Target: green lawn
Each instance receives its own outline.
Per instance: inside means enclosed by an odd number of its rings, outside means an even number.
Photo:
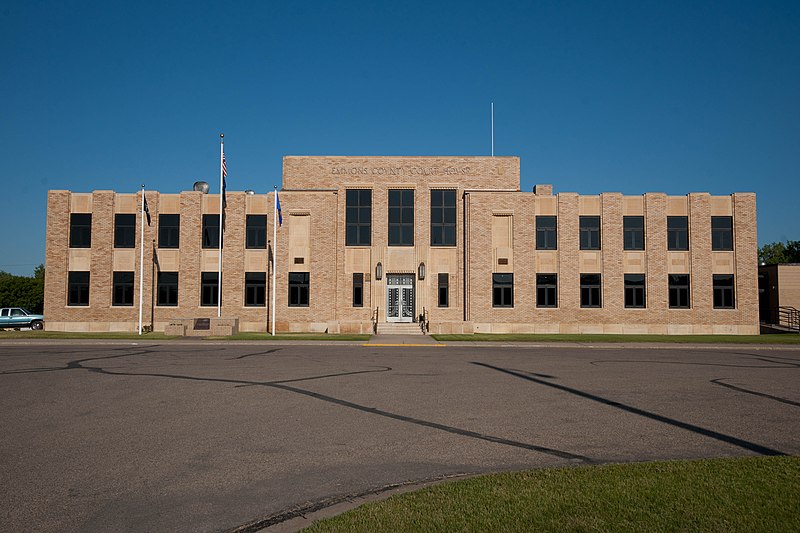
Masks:
[[[800,531],[800,457],[751,457],[747,458],[667,462],[563,468],[493,475],[442,484],[362,506],[341,515],[317,523],[306,530],[311,532],[440,531],[561,531],[669,532],[676,531],[753,532]]]
[[[437,334],[432,336],[438,341],[444,342],[451,341],[482,341],[505,342],[541,342],[610,343],[629,343],[633,342],[652,343],[699,343],[720,344],[724,343],[741,344],[800,344],[800,335],[796,334],[733,335],[634,335],[612,334],[491,334],[478,333],[474,334]]]

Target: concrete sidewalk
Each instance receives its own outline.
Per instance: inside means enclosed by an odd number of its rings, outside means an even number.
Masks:
[[[373,335],[370,340],[363,344],[367,345],[390,346],[445,346],[445,344],[437,342],[432,336],[420,334],[413,335],[383,334]]]

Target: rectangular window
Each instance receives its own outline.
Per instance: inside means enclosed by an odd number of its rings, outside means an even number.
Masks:
[[[353,303],[353,307],[363,307],[363,299],[364,277],[363,273],[353,273],[353,292],[352,297]]]
[[[178,272],[159,272],[157,278],[157,306],[178,306]]]
[[[600,216],[580,216],[580,250],[598,250],[601,248],[600,223]]]
[[[581,301],[581,307],[586,308],[598,308],[602,307],[601,294],[601,274],[581,274],[580,277]]]
[[[438,307],[449,307],[449,273],[438,273]]]
[[[644,216],[623,216],[623,228],[624,250],[645,250],[644,231]]]
[[[291,307],[309,307],[309,272],[289,272],[289,300],[288,305]]]
[[[687,309],[690,308],[690,295],[689,274],[669,274],[668,279],[669,305],[670,308],[680,309],[683,308]]]
[[[733,238],[732,217],[728,216],[711,216],[712,242],[712,251],[733,251]]]
[[[70,216],[70,248],[91,248],[91,229],[92,213],[72,213]]]
[[[67,305],[72,306],[89,306],[90,271],[70,271],[68,274],[68,300]]]
[[[136,232],[136,214],[115,214],[114,243],[114,248],[135,248]]]
[[[132,306],[134,298],[134,272],[113,272],[113,283],[112,306]]]
[[[410,189],[388,190],[388,246],[414,246],[414,190]]]
[[[497,273],[492,274],[493,280],[493,307],[513,307],[513,274],[509,273]]]
[[[346,246],[371,246],[371,204],[372,190],[368,189],[348,189],[346,192]]]
[[[557,307],[557,274],[537,274],[536,281],[536,306],[542,308],[553,308]]]
[[[218,281],[218,272],[201,272],[201,296],[200,300],[201,306],[218,306],[218,292],[219,288]]]
[[[264,307],[266,304],[266,272],[245,272],[245,298],[244,302],[246,307]]]
[[[434,189],[430,191],[431,195],[431,246],[456,246],[456,190],[444,190]]]
[[[557,250],[557,216],[536,216],[536,249],[541,250]]]
[[[180,214],[159,214],[158,224],[159,228],[158,239],[158,248],[170,248],[175,249],[179,248],[180,240]]]
[[[218,214],[204,214],[202,217],[202,248],[207,249],[215,249],[219,248],[220,225],[219,227],[220,217]]]
[[[624,292],[625,308],[646,308],[646,297],[645,274],[624,274]]]
[[[689,249],[688,224],[688,216],[667,216],[668,246],[668,250],[673,251],[685,251]]]
[[[246,249],[266,249],[267,245],[266,230],[267,219],[266,215],[246,215]]]
[[[734,278],[734,274],[713,274],[713,305],[715,309],[731,309],[735,308]]]

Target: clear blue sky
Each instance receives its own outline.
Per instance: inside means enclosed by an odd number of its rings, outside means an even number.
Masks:
[[[760,244],[800,237],[800,2],[664,2],[488,2],[297,2],[277,1],[151,2],[6,0],[0,4],[1,65],[3,74],[0,136],[4,189],[0,199],[4,221],[0,237],[0,270],[29,275],[44,260],[47,189],[136,191],[141,183],[164,192],[179,192],[202,178],[218,189],[218,133],[225,132],[229,190],[267,191],[280,184],[282,155],[488,155],[490,151],[490,102],[495,101],[495,154],[521,156],[523,191],[538,183],[552,183],[556,192],[639,194],[656,190],[671,194],[757,192]]]

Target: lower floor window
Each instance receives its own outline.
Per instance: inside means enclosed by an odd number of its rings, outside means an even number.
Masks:
[[[157,306],[178,306],[178,272],[159,272],[157,278]]]
[[[688,274],[668,274],[669,307],[679,309],[683,308],[687,309],[690,308],[690,282]]]
[[[734,278],[734,274],[715,274],[713,277],[713,306],[717,309],[731,309],[735,307]]]
[[[542,308],[553,308],[557,307],[557,274],[537,274],[536,281],[536,306]]]
[[[493,277],[493,307],[513,307],[513,274],[509,273],[496,273],[492,275]]]
[[[449,307],[449,273],[438,273],[438,307]]]
[[[219,288],[218,279],[218,272],[201,272],[201,306],[218,306],[218,292]]]
[[[245,306],[254,307],[262,307],[266,306],[266,272],[245,272]]]
[[[134,272],[113,272],[113,284],[112,305],[117,306],[132,306],[134,298]]]
[[[580,281],[581,307],[588,308],[597,308],[602,307],[601,296],[601,274],[580,274]]]
[[[363,299],[364,277],[363,273],[353,273],[353,293],[352,295],[353,307],[363,307]]]
[[[90,272],[86,271],[72,271],[68,273],[68,289],[67,304],[70,306],[89,306],[89,300]]]
[[[289,291],[288,305],[291,307],[309,307],[309,272],[289,272]]]
[[[646,306],[645,274],[624,274],[624,292],[625,308],[645,308]]]

